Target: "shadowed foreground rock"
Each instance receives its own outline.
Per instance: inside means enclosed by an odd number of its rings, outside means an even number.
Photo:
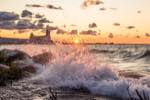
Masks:
[[[4,64],[9,65],[14,61],[19,60],[29,60],[27,61],[32,60],[30,56],[24,52],[18,50],[14,50],[4,49],[0,51],[0,63]]]
[[[31,57],[27,54],[21,51],[15,50],[4,49],[0,51],[0,86],[3,86],[15,80],[18,80],[31,75],[37,72],[37,69],[34,63],[33,62]]]
[[[26,61],[23,61],[19,60],[21,61],[17,60],[19,61],[14,61],[12,64],[12,65],[21,70],[25,72],[36,73],[36,66],[34,64],[25,62]]]
[[[6,87],[0,87],[0,100],[117,100],[118,99],[113,99],[106,97],[101,96],[97,96],[90,94],[82,92],[77,92],[69,90],[54,88],[51,88],[51,87],[46,85],[38,84],[37,83],[35,80],[27,79],[22,79],[24,80],[20,80],[16,82],[13,82],[11,86],[9,85]],[[54,99],[50,98],[52,97],[52,92],[57,95],[56,98],[57,99],[52,98]],[[51,89],[51,91],[49,90]]]
[[[40,54],[32,57],[34,62],[36,63],[43,64],[47,64],[52,58],[52,54],[50,52],[47,52]]]
[[[1,64],[0,65],[0,71],[9,69],[9,66]]]

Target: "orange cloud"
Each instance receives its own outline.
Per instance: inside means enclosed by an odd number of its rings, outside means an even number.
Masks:
[[[88,27],[91,28],[96,28],[97,26],[97,24],[93,22],[94,23],[89,24]]]
[[[136,27],[134,26],[127,26],[127,29],[134,29]]]
[[[117,23],[117,22],[112,25],[116,26],[120,26],[120,23]]]
[[[87,7],[91,5],[96,5],[103,4],[103,2],[99,0],[84,0],[82,4],[83,9],[84,8]]]

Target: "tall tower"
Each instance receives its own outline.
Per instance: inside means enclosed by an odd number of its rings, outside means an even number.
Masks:
[[[50,26],[47,25],[46,28],[46,38],[51,42],[53,42],[51,37],[51,33],[53,30],[57,30],[59,28]]]
[[[46,28],[46,37],[50,42],[51,40],[50,30],[48,26]]]

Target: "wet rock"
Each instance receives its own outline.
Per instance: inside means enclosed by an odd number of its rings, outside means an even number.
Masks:
[[[18,90],[22,90],[24,88],[21,86],[12,86],[13,89]]]
[[[47,64],[50,60],[51,58],[52,60],[52,54],[50,52],[46,52],[41,54],[40,54],[32,57],[34,62],[41,64]]]
[[[29,60],[30,59],[31,61],[31,57],[27,54],[24,52],[16,50],[14,50],[4,49],[0,51],[0,63],[8,65],[11,65],[12,62],[16,60]]]
[[[8,73],[7,73],[9,69],[9,67],[5,65],[1,64],[0,65],[0,86],[5,86],[7,82]]]
[[[23,72],[36,73],[36,69],[37,70],[33,63],[29,63],[26,61],[18,60],[16,61],[15,61],[11,64],[14,66],[18,69],[19,69]]]
[[[0,51],[0,86],[3,86],[7,84],[8,83],[12,83],[12,81],[18,80],[31,75],[30,73],[36,73],[36,68],[32,65],[34,65],[31,57],[27,54],[21,51],[15,50],[4,49]]]
[[[0,86],[4,86],[9,83],[13,83],[12,82],[23,78],[28,77],[32,75],[34,74],[32,73],[36,73],[36,68],[35,66],[30,64],[23,61],[15,61],[9,66],[0,64]]]
[[[144,75],[140,74],[141,73],[126,71],[128,72],[123,71],[119,71],[119,76],[122,76],[127,78],[131,78],[140,79],[142,77],[144,77]]]
[[[9,66],[1,64],[0,65],[0,72],[3,70],[8,70],[9,68]]]

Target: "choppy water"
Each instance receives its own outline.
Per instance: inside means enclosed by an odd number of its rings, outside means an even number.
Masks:
[[[6,48],[13,49],[18,49],[26,52],[30,55],[36,55],[43,52],[48,51],[53,52],[51,53],[55,56],[54,57],[46,66],[45,65],[39,74],[34,79],[41,80],[44,84],[48,84],[54,87],[66,87],[79,89],[80,87],[88,89],[92,94],[110,96],[122,98],[129,98],[129,92],[133,97],[138,98],[135,92],[135,90],[137,90],[142,93],[144,90],[146,94],[150,96],[150,62],[149,63],[150,55],[150,46],[148,45],[88,45],[84,46],[78,45],[71,46],[73,45],[14,45],[8,45],[6,46],[1,46],[0,49]],[[137,72],[141,74],[145,74],[145,77],[138,79],[125,78],[120,76],[119,73],[120,70],[126,71]]]
[[[150,74],[150,45],[100,45],[102,46],[98,45],[96,46],[92,46],[91,48],[93,52],[96,55],[97,59],[101,59],[100,56],[102,55],[104,57],[105,61],[106,62],[112,65],[113,67],[123,70],[133,71],[146,74]]]
[[[115,68],[122,70],[132,71],[146,74],[150,74],[150,45],[86,45],[85,48],[88,48],[89,52],[94,56],[94,60],[97,62],[108,64],[114,67]],[[53,45],[2,45],[4,46],[0,46],[0,49],[8,48],[9,49],[18,49],[28,53],[28,54],[32,56],[47,51],[51,51],[51,48],[56,47]],[[64,45],[63,48],[67,48],[68,47]]]

